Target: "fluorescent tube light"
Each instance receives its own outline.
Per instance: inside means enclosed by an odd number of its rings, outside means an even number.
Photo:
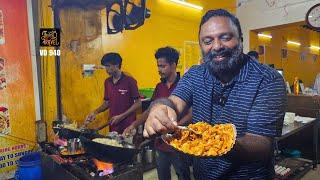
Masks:
[[[311,45],[310,47],[311,49],[315,49],[320,50],[320,47],[319,46],[315,46]]]
[[[190,3],[180,0],[168,0],[182,5],[189,7],[199,10],[203,10],[203,7]]]
[[[272,36],[271,35],[261,34],[263,33],[258,33],[259,38],[260,37],[263,37],[270,38],[271,40]]]
[[[291,44],[300,46],[301,44],[301,43],[293,41],[287,41],[287,44]]]

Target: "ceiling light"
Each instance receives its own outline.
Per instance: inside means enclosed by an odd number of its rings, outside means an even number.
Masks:
[[[320,50],[320,47],[319,46],[315,46],[311,45],[310,48],[313,49]]]
[[[293,41],[287,41],[287,44],[291,44],[300,46],[301,44],[301,43]]]
[[[186,6],[199,10],[203,10],[203,7],[190,3],[186,2],[182,0],[168,0],[179,4]]]
[[[263,33],[258,33],[259,38],[260,37],[263,37],[270,38],[271,40],[272,36],[271,35],[261,34]]]

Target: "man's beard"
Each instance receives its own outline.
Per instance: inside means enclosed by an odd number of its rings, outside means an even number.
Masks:
[[[166,83],[167,82],[167,78],[168,78],[164,73],[160,73],[159,71],[160,79],[160,80],[162,83]]]
[[[243,43],[238,43],[240,44],[233,48],[222,48],[217,51],[214,50],[209,52],[206,54],[203,53],[203,58],[205,66],[209,71],[212,75],[216,76],[217,78],[225,83],[229,82],[239,71],[242,67],[243,61],[241,57],[243,51],[242,44]],[[221,61],[217,61],[213,59],[217,57],[218,57],[221,56],[225,58]]]
[[[162,83],[166,83],[167,82],[167,78],[163,77],[163,79],[161,76],[160,80]]]

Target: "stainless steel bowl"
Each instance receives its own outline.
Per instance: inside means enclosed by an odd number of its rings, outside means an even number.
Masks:
[[[154,160],[154,151],[151,149],[146,149],[145,152],[145,159],[146,163],[152,163]]]

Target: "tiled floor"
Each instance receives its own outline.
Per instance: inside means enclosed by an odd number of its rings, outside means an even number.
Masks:
[[[319,180],[320,178],[320,167],[318,164],[318,168],[316,170],[312,170],[307,173],[302,179],[303,180]]]
[[[319,167],[315,170],[312,170],[307,173],[302,179],[303,180],[320,180],[320,166],[317,166]],[[158,179],[157,174],[156,168],[152,170],[148,171],[144,173],[143,178],[145,180],[156,180]],[[171,172],[172,178],[171,180],[177,180],[177,177],[173,168],[171,168]]]

